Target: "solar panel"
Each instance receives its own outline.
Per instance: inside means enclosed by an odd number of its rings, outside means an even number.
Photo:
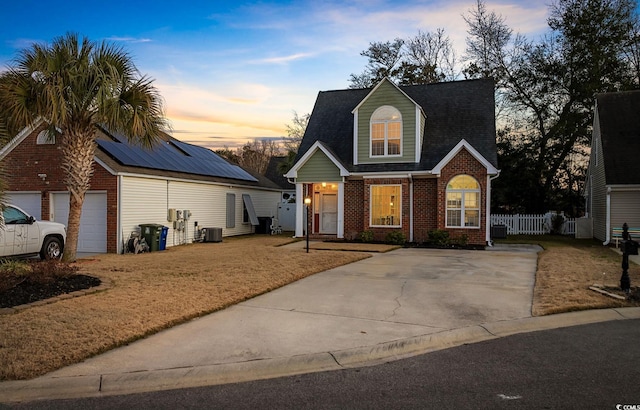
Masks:
[[[155,145],[150,150],[131,144],[124,136],[112,132],[115,141],[97,139],[98,146],[122,165],[187,173],[192,174],[236,179],[256,182],[258,180],[240,167],[229,163],[209,149],[189,144],[173,139],[169,141],[163,141]]]

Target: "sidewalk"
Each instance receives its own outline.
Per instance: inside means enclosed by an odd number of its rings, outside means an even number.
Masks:
[[[0,383],[0,402],[124,394],[246,381],[375,364],[423,353],[525,332],[613,320],[640,318],[640,308],[596,310],[533,318],[530,314],[537,247],[495,247],[491,252],[401,249],[386,253],[375,253],[371,258],[314,275],[264,295],[162,332],[142,340],[32,380]],[[305,246],[299,242],[289,246]]]

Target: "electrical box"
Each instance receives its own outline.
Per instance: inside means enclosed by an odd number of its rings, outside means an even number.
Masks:
[[[183,216],[185,221],[189,220],[191,216],[191,211],[189,210],[184,210],[183,212]]]
[[[182,211],[183,210],[176,210],[177,221],[178,220],[179,220],[183,218]]]
[[[172,209],[168,209],[167,214],[167,221],[172,222],[176,221],[177,219],[177,214],[176,209],[170,208]]]

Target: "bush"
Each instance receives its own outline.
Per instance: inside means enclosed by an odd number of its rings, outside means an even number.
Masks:
[[[428,232],[429,241],[433,246],[437,246],[442,247],[450,245],[449,232],[444,230],[436,229],[437,230],[432,230]]]
[[[5,259],[0,260],[0,293],[14,287],[28,279],[29,275],[31,272],[31,265],[24,261]]]
[[[10,260],[2,260],[0,263],[0,292],[10,289],[19,285],[20,283],[27,282],[35,284],[44,284],[53,282],[60,278],[66,278],[77,274],[79,267],[57,260],[31,261]]]
[[[459,246],[463,247],[467,245],[468,243],[468,235],[464,234],[460,235],[460,236],[453,238],[450,239],[450,244]]]
[[[361,241],[365,243],[369,243],[373,241],[374,237],[374,235],[373,231],[369,230],[368,230],[360,233],[360,237]]]
[[[404,245],[406,241],[406,238],[404,234],[400,231],[392,231],[387,234],[385,238],[385,242],[390,243],[396,245]]]

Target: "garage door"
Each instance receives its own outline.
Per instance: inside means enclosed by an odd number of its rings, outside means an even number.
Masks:
[[[25,212],[39,220],[41,219],[41,196],[40,192],[6,192],[6,197],[5,202],[8,204],[12,204],[24,210]]]
[[[81,218],[77,252],[106,253],[107,245],[107,194],[99,192],[88,192],[85,197]],[[52,193],[53,220],[67,225],[69,208],[69,193]]]

